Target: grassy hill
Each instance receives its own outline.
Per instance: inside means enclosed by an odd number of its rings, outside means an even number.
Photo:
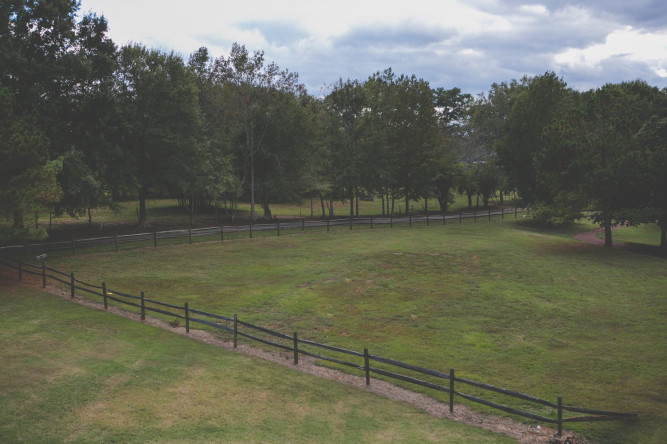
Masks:
[[[508,438],[445,419],[438,419],[409,406],[330,381],[298,373],[273,364],[224,350],[148,326],[71,303],[43,292],[0,280],[0,343],[0,387],[0,442],[10,443],[95,442],[175,442],[179,443],[212,442],[456,442],[514,442]]]
[[[575,431],[602,442],[663,442],[667,434],[667,343],[666,311],[667,268],[663,259],[621,250],[610,250],[584,245],[572,240],[570,234],[583,226],[557,232],[540,230],[511,221],[459,225],[348,231],[152,248],[60,258],[48,264],[62,270],[75,272],[78,278],[91,282],[106,281],[107,287],[134,294],[144,291],[152,298],[227,315],[237,313],[242,319],[288,333],[298,330],[300,337],[357,350],[367,347],[376,354],[444,371],[455,367],[458,375],[553,400],[562,395],[566,404],[599,409],[640,413],[639,423],[589,423],[572,426]]]

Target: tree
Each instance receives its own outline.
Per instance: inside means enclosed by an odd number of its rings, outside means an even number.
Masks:
[[[29,214],[34,214],[36,219],[40,211],[50,210],[60,197],[61,191],[55,178],[62,165],[61,159],[48,160],[49,141],[37,127],[35,118],[25,114],[17,114],[14,109],[14,98],[8,89],[0,86],[0,147],[0,205],[0,215],[13,220],[12,231],[0,237],[24,239],[38,239],[46,236],[44,230],[37,227],[33,231],[25,226],[24,217]]]
[[[332,180],[335,190],[339,192],[341,198],[349,197],[350,205],[350,217],[354,216],[354,193],[361,185],[365,160],[364,155],[364,147],[367,121],[364,115],[368,106],[367,94],[362,85],[356,80],[348,80],[344,82],[340,78],[332,87],[324,102],[327,111],[328,123],[327,127],[329,144],[332,155],[331,166],[333,175]]]
[[[255,221],[255,194],[256,158],[264,147],[265,139],[270,123],[280,112],[280,101],[275,99],[278,92],[297,93],[304,88],[298,81],[298,75],[279,68],[275,63],[265,65],[263,52],[257,51],[251,56],[243,45],[234,42],[229,57],[220,56],[214,63],[214,81],[222,85],[228,92],[227,98],[229,99],[227,106],[234,125],[229,127],[235,134],[234,138],[248,168],[250,177],[249,181],[251,209],[251,219]]]
[[[100,112],[104,113],[104,107],[96,107],[97,102],[94,98],[109,82],[115,62],[115,45],[107,36],[107,21],[93,14],[86,14],[77,24],[76,19],[79,3],[73,0],[56,0],[52,1],[36,0],[4,0],[0,12],[0,83],[8,89],[12,97],[13,109],[17,118],[25,120],[29,116],[30,124],[48,140],[48,153],[36,159],[59,163],[54,160],[73,149],[86,154],[80,159],[88,164],[88,170],[98,170],[100,157],[98,147],[106,147],[101,135],[105,133],[98,125]],[[59,171],[59,179],[72,184],[75,178],[66,178],[67,170]],[[76,193],[69,193],[67,206],[74,204],[71,199]],[[78,207],[90,205],[86,203],[77,203]]]
[[[529,204],[544,204],[549,205],[553,203],[555,192],[549,185],[543,182],[537,172],[534,160],[535,153],[543,149],[542,133],[544,129],[571,107],[573,94],[564,81],[550,71],[542,75],[527,79],[511,109],[502,127],[502,138],[495,144],[499,163],[506,173],[510,186],[516,189],[523,200]]]
[[[199,103],[199,93],[194,75],[184,64],[182,59],[173,53],[166,54],[156,50],[149,50],[139,45],[130,45],[121,47],[117,77],[117,88],[123,120],[120,129],[123,138],[122,160],[124,164],[118,166],[130,179],[139,196],[139,223],[142,228],[147,228],[146,199],[151,190],[173,190],[177,184],[183,190],[185,182],[189,184],[186,191],[193,192],[202,188],[196,186],[206,158],[203,154],[201,118]]]
[[[438,124],[438,116],[434,104],[434,95],[428,83],[422,79],[418,79],[413,75],[409,77],[404,75],[395,78],[390,69],[383,72],[385,88],[382,105],[379,109],[384,126],[385,134],[382,139],[386,141],[391,168],[389,172],[390,182],[394,188],[403,190],[406,204],[405,211],[409,212],[409,203],[411,199],[428,196],[436,164],[437,155],[445,143]],[[375,77],[380,78],[379,72]]]
[[[652,116],[634,137],[638,150],[646,155],[645,163],[648,167],[644,176],[649,199],[649,205],[643,221],[648,222],[657,221],[657,225],[661,228],[661,237],[660,246],[663,251],[667,251],[667,194],[664,190],[667,190],[667,119],[664,106],[658,115]],[[663,102],[667,90],[662,90]]]
[[[589,173],[582,177],[582,186],[591,201],[595,220],[605,227],[605,247],[612,247],[612,226],[617,223],[636,224],[645,221],[645,208],[654,190],[646,187],[647,181],[642,179],[648,172],[655,171],[655,167],[647,162],[648,158],[633,139],[652,118],[665,110],[665,96],[656,87],[651,87],[642,81],[635,81],[618,84],[608,84],[586,95],[584,106],[585,118],[589,126],[588,130],[579,141],[585,148],[583,160]],[[653,160],[659,160],[659,156]]]

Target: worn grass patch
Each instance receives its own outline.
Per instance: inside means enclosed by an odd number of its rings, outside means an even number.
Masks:
[[[164,247],[59,259],[52,265],[93,282],[105,280],[109,287],[136,294],[143,289],[149,297],[228,315],[237,313],[242,319],[299,336],[360,351],[367,346],[372,353],[444,371],[454,367],[459,375],[553,400],[562,395],[565,403],[598,409],[637,412],[642,419],[638,424],[610,423],[575,425],[574,430],[604,442],[662,442],[667,433],[667,326],[667,270],[664,259],[581,244],[570,237],[573,230],[549,231],[507,220],[425,227],[343,231],[319,234]]]

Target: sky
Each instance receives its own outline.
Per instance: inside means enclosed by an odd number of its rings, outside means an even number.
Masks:
[[[245,46],[249,52],[264,51],[265,60],[297,74],[311,95],[326,94],[329,86],[339,79],[365,80],[374,73],[391,67],[395,74],[414,75],[429,82],[432,88],[457,88],[474,95],[489,91],[491,84],[553,71],[571,87],[583,91],[606,84],[640,79],[660,88],[667,87],[667,0],[541,0],[531,1],[493,0],[339,0],[331,1],[309,0],[81,0],[80,14],[92,12],[108,19],[110,36],[118,46],[132,42],[169,52],[179,52],[186,61],[191,53],[204,45],[212,57],[228,56],[234,41]]]

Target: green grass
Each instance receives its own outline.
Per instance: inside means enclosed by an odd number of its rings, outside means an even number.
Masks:
[[[570,426],[579,433],[602,442],[663,442],[667,434],[667,325],[667,270],[664,259],[581,244],[571,238],[572,227],[561,231],[545,231],[510,220],[425,227],[343,231],[302,236],[276,237],[144,249],[59,259],[50,266],[76,273],[77,277],[95,283],[104,279],[109,287],[136,294],[143,290],[148,297],[228,315],[236,313],[243,319],[287,333],[298,331],[300,337],[358,350],[368,347],[371,353],[443,371],[454,368],[458,375],[552,400],[563,395],[565,404],[598,409],[640,413],[639,423],[589,423]]]
[[[644,224],[634,227],[624,227],[617,229],[612,232],[612,241],[615,243],[631,243],[652,246],[660,246],[660,241],[661,231],[657,224]],[[600,238],[604,239],[604,232],[600,232]]]
[[[0,280],[1,305],[0,356],[0,443],[42,443],[65,442],[81,443],[174,442],[183,443],[208,442],[385,442],[514,442],[507,438],[459,423],[432,417],[409,406],[343,385],[224,350],[155,328],[74,304],[39,291],[13,285]]]
[[[149,222],[158,222],[164,224],[188,225],[188,214],[178,206],[178,199],[149,199],[147,203],[147,218]],[[93,226],[98,229],[106,225],[119,223],[132,224],[137,222],[138,201],[119,202],[117,211],[112,211],[108,209],[95,209],[91,211]],[[299,204],[271,204],[272,217],[290,218],[311,217],[322,218],[321,206],[318,198],[313,198],[311,211],[311,199],[305,199]],[[59,228],[69,227],[73,224],[86,227],[88,223],[87,216],[73,218],[65,214],[59,217],[52,217],[51,224],[53,228]],[[373,216],[382,214],[382,202],[379,197],[371,201],[359,201],[359,216]],[[349,215],[349,202],[334,202],[334,217],[345,217]],[[458,211],[467,208],[467,198],[463,196],[457,196],[456,201],[448,206],[448,211]],[[250,216],[250,204],[246,202],[240,202],[236,211],[237,217],[246,218]],[[196,215],[196,221],[205,225],[213,220],[213,210]],[[411,202],[411,211],[418,212],[424,212],[425,204],[423,200]],[[405,201],[398,198],[395,202],[395,213],[405,213]],[[440,210],[437,200],[431,198],[428,203],[429,212],[436,212]],[[40,224],[45,225],[49,224],[49,214],[41,214],[39,220]],[[261,207],[258,203],[256,207],[257,217],[263,216]],[[219,208],[219,217],[223,216],[224,210]],[[499,203],[496,198],[491,204]]]

